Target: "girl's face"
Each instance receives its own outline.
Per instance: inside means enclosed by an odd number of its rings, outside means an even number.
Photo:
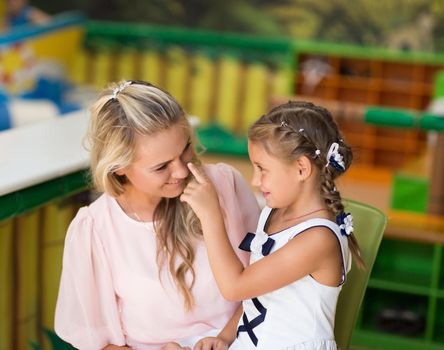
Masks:
[[[178,197],[183,191],[186,185],[186,179],[189,175],[189,171],[186,164],[192,160],[194,155],[189,134],[187,130],[182,126],[177,124],[167,129],[151,135],[137,135],[136,140],[135,159],[131,165],[117,173],[120,175],[126,175],[129,181],[130,189],[158,199],[163,197],[170,198]]]
[[[248,148],[250,160],[253,165],[254,169],[252,181],[252,185],[259,188],[265,198],[267,206],[274,208],[283,208],[291,206],[295,201],[301,190],[300,180],[298,180],[299,170],[296,162],[289,164],[274,156],[269,154],[261,143],[248,141]]]

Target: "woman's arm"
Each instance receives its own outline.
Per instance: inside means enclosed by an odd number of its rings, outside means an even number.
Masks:
[[[115,295],[111,269],[101,241],[95,231],[94,221],[89,208],[81,208],[70,225],[66,237],[63,258],[63,265],[58,296],[57,300],[54,325],[56,334],[65,341],[80,349],[93,348],[101,348],[108,344],[125,344],[125,338],[122,330],[119,310]]]
[[[190,182],[180,199],[186,201],[193,209],[200,220],[208,252],[211,268],[222,294],[229,300],[244,300],[276,290],[314,272],[324,267],[326,261],[331,261],[337,258],[338,246],[336,238],[327,228],[319,227],[310,229],[294,238],[282,248],[245,268],[236,255],[227,237],[217,195],[211,182],[203,171],[192,164],[188,164],[190,169],[195,177],[195,181]]]

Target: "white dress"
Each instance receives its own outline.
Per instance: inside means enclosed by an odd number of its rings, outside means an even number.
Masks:
[[[251,250],[250,264],[279,249],[295,236],[312,227],[321,226],[329,228],[337,238],[341,248],[343,266],[342,283],[336,287],[328,286],[321,284],[312,277],[308,275],[284,287],[259,297],[243,301],[244,313],[239,321],[237,338],[231,346],[229,350],[246,350],[250,349],[263,350],[297,349],[324,350],[337,350],[336,343],[334,339],[334,323],[336,307],[338,296],[351,265],[351,257],[346,236],[341,234],[339,226],[330,220],[319,218],[311,219],[269,236],[263,231],[272,210],[271,208],[265,207],[262,212],[259,221],[256,234],[248,233],[240,247],[242,249]]]

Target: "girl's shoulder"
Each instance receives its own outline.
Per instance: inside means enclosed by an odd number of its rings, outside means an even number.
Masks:
[[[307,230],[315,228],[321,228],[320,232],[325,230],[330,231],[339,237],[341,236],[339,227],[337,223],[325,218],[312,218],[297,224],[297,225],[293,226],[293,234],[294,236]]]

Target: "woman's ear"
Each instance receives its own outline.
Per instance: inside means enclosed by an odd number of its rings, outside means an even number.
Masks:
[[[115,169],[114,173],[119,176],[124,176],[125,174],[125,168],[120,168],[116,170]]]
[[[300,181],[304,181],[310,177],[313,171],[313,166],[310,160],[305,156],[300,156],[296,161],[295,165],[297,168],[299,175],[299,177]]]

